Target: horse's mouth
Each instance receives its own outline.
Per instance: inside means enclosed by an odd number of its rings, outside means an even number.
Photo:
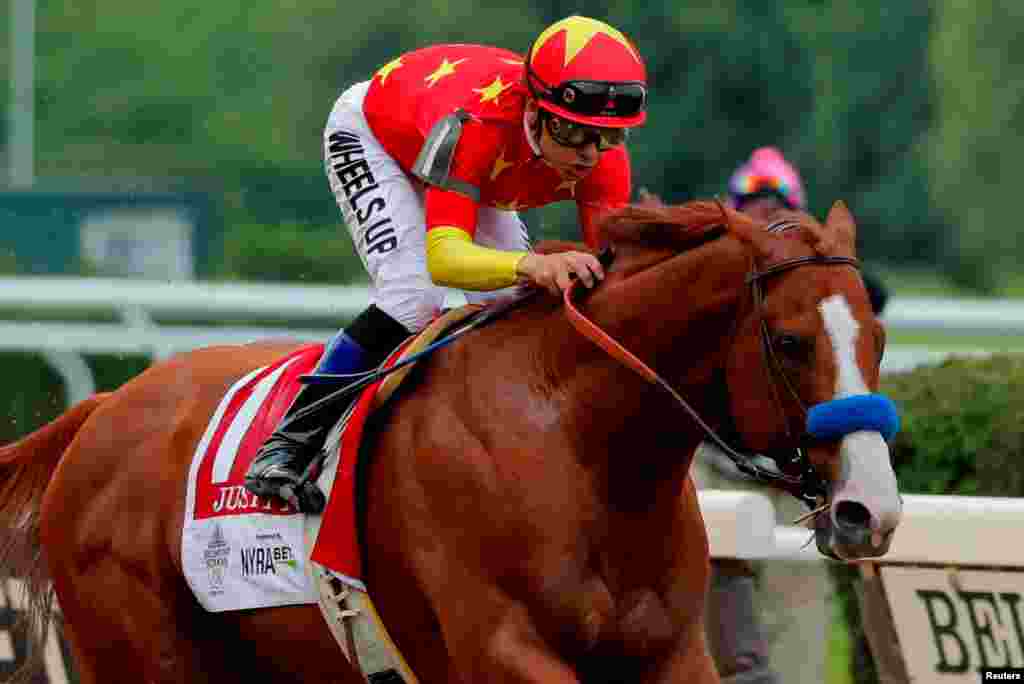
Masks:
[[[840,441],[838,453],[817,454],[819,462],[827,458],[837,463],[837,477],[829,483],[825,507],[816,514],[813,522],[816,544],[821,554],[844,561],[881,557],[889,551],[894,531],[899,525],[902,515],[902,503],[887,444],[877,432],[857,431],[846,436]]]

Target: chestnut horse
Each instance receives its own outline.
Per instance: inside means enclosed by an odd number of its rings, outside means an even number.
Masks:
[[[857,425],[826,439],[806,440],[808,409],[853,395],[875,396],[884,338],[854,261],[855,225],[839,202],[823,225],[803,214],[775,233],[711,202],[680,206],[634,206],[617,213],[604,227],[617,256],[604,282],[577,303],[581,313],[647,366],[646,377],[575,329],[560,302],[540,296],[464,337],[420,365],[417,385],[377,418],[368,454],[364,535],[365,579],[385,624],[420,682],[567,683],[574,682],[711,683],[719,681],[704,642],[702,616],[709,569],[708,541],[689,470],[693,451],[708,434],[675,397],[735,446],[770,454],[784,453],[781,484],[820,506],[814,523],[821,552],[845,558],[885,553],[901,508],[882,431]],[[83,683],[357,682],[315,605],[212,614],[201,609],[183,577],[180,556],[186,477],[193,452],[224,391],[243,375],[278,358],[296,346],[262,344],[197,350],[155,365],[113,393],[93,397],[24,439],[0,449],[0,524],[9,536],[6,559],[38,581],[37,607],[43,606],[51,579]]]

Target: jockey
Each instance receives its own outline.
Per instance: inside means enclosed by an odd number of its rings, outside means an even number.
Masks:
[[[728,183],[729,202],[731,206],[761,221],[769,221],[776,212],[782,209],[807,211],[807,203],[805,191],[800,175],[794,166],[788,162],[776,147],[762,147],[755,150],[748,161],[739,166],[732,175]],[[881,314],[888,299],[888,290],[878,277],[865,270],[862,275],[875,315]]]
[[[757,219],[767,221],[778,209],[785,209],[806,211],[806,197],[800,175],[776,147],[763,147],[755,150],[749,160],[735,170],[728,182],[729,201],[732,207]]]
[[[376,367],[410,334],[422,329],[441,309],[445,286],[467,291],[470,302],[492,298],[516,285],[537,286],[559,294],[576,276],[590,288],[605,275],[599,262],[592,254],[576,251],[544,255],[530,251],[527,231],[516,211],[574,199],[585,242],[596,248],[598,217],[630,201],[631,167],[625,144],[631,128],[645,123],[647,94],[645,65],[632,42],[609,24],[587,17],[571,16],[545,28],[524,56],[497,47],[445,43],[405,53],[381,67],[370,80],[350,86],[333,105],[324,134],[325,171],[355,245],[372,281],[373,303],[327,343],[315,373],[356,375]],[[261,497],[280,495],[282,485],[294,486],[322,447],[328,430],[346,407],[295,415],[334,389],[329,383],[305,385],[246,473],[246,488]],[[296,490],[297,507],[308,512],[320,512],[326,501],[312,481]]]

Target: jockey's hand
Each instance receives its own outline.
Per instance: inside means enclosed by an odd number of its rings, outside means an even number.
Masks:
[[[523,280],[531,284],[545,288],[554,295],[559,296],[572,285],[574,275],[588,288],[592,288],[604,278],[604,270],[597,257],[588,253],[576,251],[568,251],[548,254],[529,253],[520,260],[517,266],[517,272]]]

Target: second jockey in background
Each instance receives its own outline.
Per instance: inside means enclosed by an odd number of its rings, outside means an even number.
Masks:
[[[545,255],[531,252],[527,229],[516,212],[561,201],[575,201],[584,241],[596,248],[598,217],[629,202],[632,170],[625,144],[630,129],[646,121],[646,68],[634,44],[614,27],[589,17],[571,16],[546,28],[524,56],[501,48],[466,44],[435,45],[403,54],[381,67],[371,79],[351,86],[336,101],[324,133],[325,170],[351,236],[371,280],[373,303],[329,342],[315,372],[321,374],[359,374],[375,367],[408,335],[421,329],[439,312],[446,292],[439,285],[466,290],[469,301],[480,301],[521,283],[560,293],[576,276],[590,288],[604,277],[602,267],[593,254],[575,251]],[[337,387],[331,384],[305,386],[246,474],[246,487],[259,496],[279,496],[283,485],[295,486],[345,407],[296,416],[301,410]],[[317,513],[324,505],[323,495],[311,482],[297,488],[293,502],[303,510]]]
[[[751,216],[759,221],[768,222],[782,209],[807,211],[807,197],[801,177],[796,167],[791,164],[777,147],[766,146],[754,150],[749,159],[738,167],[731,176],[728,183],[729,202],[731,206]],[[888,289],[876,275],[865,269],[862,275],[874,313],[879,316],[884,309],[889,297]]]

